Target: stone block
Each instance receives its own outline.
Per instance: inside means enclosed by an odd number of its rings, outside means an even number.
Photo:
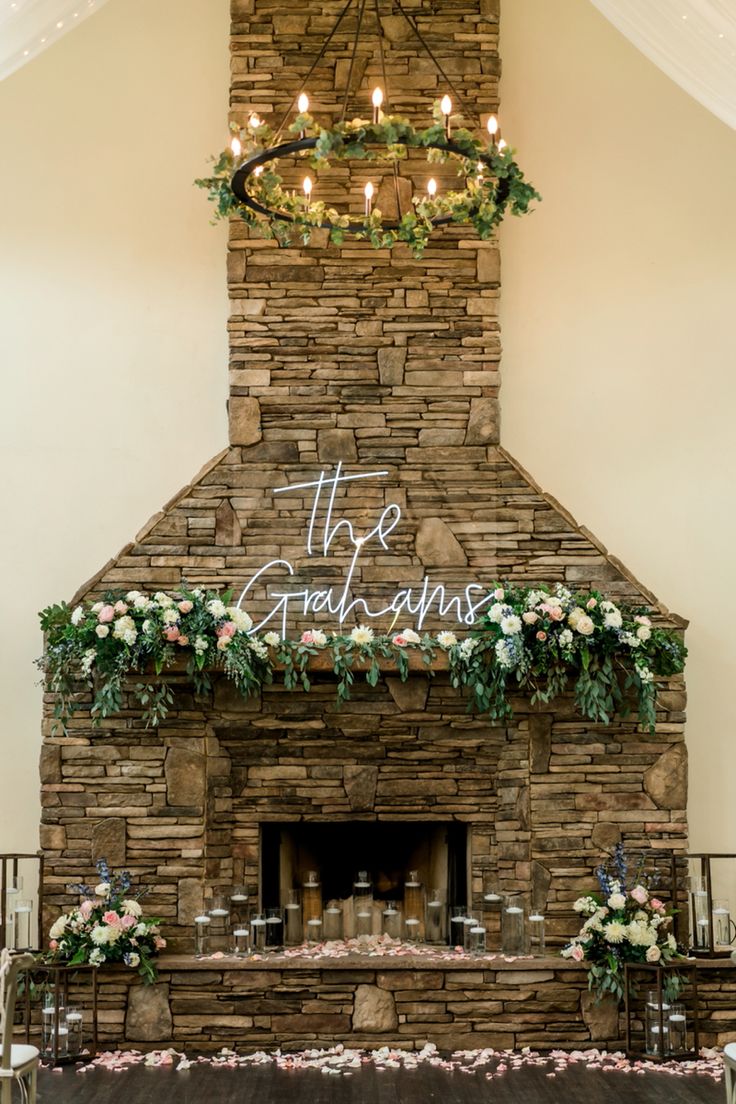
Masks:
[[[63,852],[67,846],[67,838],[66,829],[61,825],[42,824],[40,827],[40,847],[45,851],[58,851]]]
[[[215,532],[215,538],[218,546],[239,546],[242,538],[241,527],[236,513],[233,508],[229,499],[225,498],[217,509],[215,516],[216,527]]]
[[[154,985],[135,985],[130,988],[125,1018],[125,1035],[128,1040],[135,1041],[162,1043],[172,1038],[173,1024],[169,1003],[169,985],[160,982]]]
[[[164,767],[166,782],[168,804],[174,806],[202,806],[205,798],[206,784],[206,762],[203,754],[186,748],[170,747],[167,753]]]
[[[481,397],[471,399],[469,419],[464,444],[469,445],[474,445],[497,442],[499,438],[499,430],[500,416],[498,399],[491,397]]]
[[[93,863],[100,859],[105,859],[111,867],[122,866],[126,864],[126,820],[121,817],[110,817],[97,822],[93,828],[91,842],[91,859]]]
[[[617,1040],[619,1036],[619,1002],[609,996],[597,1002],[595,994],[588,991],[581,992],[580,1008],[583,1019],[590,1032],[592,1042],[611,1040]]]
[[[378,768],[371,766],[345,766],[344,771],[344,787],[352,810],[366,812],[374,809],[378,775]]]
[[[380,1033],[395,1030],[398,1025],[398,1018],[393,993],[370,984],[359,984],[355,992],[352,1026],[354,1031],[363,1031],[373,1033]]]
[[[203,886],[201,878],[180,878],[178,882],[177,903],[177,920],[179,924],[187,927],[193,925],[194,917],[201,914],[204,906],[203,901]]]
[[[254,444],[260,440],[262,435],[261,422],[261,410],[259,401],[255,398],[242,396],[231,396],[228,402],[229,428],[229,436],[231,445],[242,445],[246,446]]]
[[[686,745],[683,743],[670,746],[644,774],[644,789],[659,809],[685,809],[687,805],[687,792],[688,786]]]
[[[611,822],[600,822],[595,825],[591,834],[591,841],[595,847],[604,852],[609,852],[617,844],[621,842],[621,829],[619,825]]]
[[[398,678],[386,677],[386,684],[393,700],[402,712],[422,712],[426,707],[429,691],[429,682],[426,677],[419,675],[411,675],[405,682]]]
[[[410,180],[401,176],[395,177],[386,173],[377,189],[373,208],[380,210],[384,218],[389,222],[399,218],[399,205],[403,214],[412,209],[412,184]]]
[[[417,554],[425,566],[467,566],[467,558],[463,548],[446,523],[439,517],[423,518],[418,527],[415,545]]]
[[[40,781],[45,784],[57,784],[62,782],[61,753],[61,748],[57,745],[48,743],[44,743],[41,748],[39,769],[40,769]]]
[[[477,260],[477,274],[479,283],[485,283],[496,284],[500,283],[501,275],[500,253],[498,249],[493,248],[478,249]]]
[[[378,349],[377,358],[380,384],[384,386],[401,386],[404,381],[404,372],[407,355],[407,348],[396,345]]]
[[[532,774],[546,774],[549,768],[551,749],[551,718],[549,714],[538,713],[530,716],[529,721],[530,767]]]
[[[319,460],[324,463],[351,462],[357,461],[357,450],[354,431],[350,429],[324,429],[319,432],[317,442]]]

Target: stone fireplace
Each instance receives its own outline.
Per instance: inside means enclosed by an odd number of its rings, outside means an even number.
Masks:
[[[662,623],[681,625],[597,540],[538,485],[499,444],[498,248],[451,227],[433,239],[422,260],[356,243],[279,249],[233,222],[229,243],[230,343],[229,443],[74,598],[133,588],[174,588],[181,583],[248,591],[244,604],[256,622],[285,616],[290,636],[315,623],[334,624],[334,615],[278,599],[279,593],[344,587],[376,607],[397,591],[446,584],[448,596],[501,579],[598,587],[616,598],[653,604]],[[348,859],[371,852],[389,885],[413,862],[478,904],[485,874],[492,871],[505,891],[532,894],[547,910],[552,945],[559,944],[575,927],[570,908],[605,849],[624,837],[629,846],[684,849],[687,840],[684,688],[677,680],[661,696],[656,733],[641,732],[631,718],[595,726],[579,716],[570,697],[543,711],[519,696],[512,721],[499,725],[469,711],[440,665],[403,681],[387,670],[374,688],[357,677],[350,700],[337,707],[333,674],[315,669],[309,694],[275,683],[246,701],[224,677],[200,700],[182,672],[169,672],[175,705],[159,729],[147,729],[131,705],[96,729],[80,711],[64,736],[55,735],[47,696],[41,766],[47,906],[52,917],[69,902],[68,884],[85,879],[101,855],[152,887],[148,908],[163,918],[172,951],[191,953],[193,918],[220,885],[255,886],[265,906],[309,859],[326,863],[327,833],[340,842],[325,873],[337,893],[362,864]],[[112,1038],[221,1045],[375,1040],[377,1030],[408,1046],[425,1038],[468,1045],[571,1043],[612,1036],[580,1021],[585,979],[573,963],[470,970],[325,969],[241,964],[230,973],[180,956],[164,962],[154,1040],[129,975],[107,989],[107,1027]],[[296,10],[281,0],[232,0],[232,117],[279,118],[289,105],[340,4],[308,0]],[[418,0],[411,10],[449,75],[482,114],[498,108],[498,0],[451,0],[439,15],[429,0]],[[383,18],[395,109],[411,114],[443,92],[398,17]],[[345,525],[328,541],[324,498],[311,546],[315,482],[350,475],[335,487],[335,515],[363,534],[393,505],[402,513],[385,540],[368,543],[357,560]],[[347,78],[348,24],[324,75],[311,88],[316,116],[330,114]],[[391,1007],[372,1029],[360,987],[391,994]],[[367,53],[350,97],[361,103],[378,59]],[[442,618],[437,601],[427,609],[425,628],[456,627],[453,606]]]

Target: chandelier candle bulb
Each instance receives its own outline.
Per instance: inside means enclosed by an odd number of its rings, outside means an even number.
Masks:
[[[374,185],[369,181],[365,186],[364,190],[365,200],[365,215],[368,216],[371,214],[372,203],[372,199],[374,192]]]
[[[380,123],[382,115],[381,108],[383,101],[383,93],[381,87],[376,87],[372,94],[373,116],[373,121],[374,125],[378,125]]]
[[[430,178],[427,183],[427,193],[430,198],[434,198],[437,192],[437,183],[434,178]]]
[[[241,156],[242,150],[242,145],[238,137],[233,137],[230,144],[233,156],[237,158]]]
[[[311,194],[313,186],[313,182],[309,176],[305,176],[303,183],[303,189],[305,196],[307,209],[309,209],[310,205]]]
[[[492,145],[496,145],[499,128],[497,117],[495,115],[491,115],[487,122],[487,128],[491,141]]]
[[[306,93],[302,92],[298,98],[297,105],[298,113],[301,115],[307,113],[309,106],[309,99]],[[300,132],[300,139],[304,139],[305,135],[303,128]]]
[[[444,118],[445,133],[448,139],[450,136],[450,116],[452,109],[452,102],[449,95],[444,95],[440,104],[440,108]]]

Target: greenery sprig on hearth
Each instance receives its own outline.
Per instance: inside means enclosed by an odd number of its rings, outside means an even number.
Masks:
[[[433,106],[433,123],[425,130],[416,130],[406,117],[383,114],[378,122],[357,118],[324,129],[307,113],[299,114],[289,128],[290,137],[314,139],[314,149],[301,152],[305,164],[316,170],[328,168],[333,161],[357,160],[392,165],[406,158],[409,150],[425,150],[429,164],[457,161],[458,189],[413,196],[410,209],[403,212],[395,225],[384,224],[383,213],[367,199],[365,213],[361,218],[342,212],[307,194],[287,190],[275,159],[266,161],[247,177],[248,194],[273,216],[265,217],[246,205],[233,191],[233,176],[246,161],[271,149],[278,136],[255,114],[242,129],[233,123],[234,142],[213,160],[212,174],[195,182],[207,191],[215,209],[215,220],[236,215],[249,226],[287,246],[297,240],[308,245],[316,228],[328,226],[332,243],[341,245],[352,224],[355,239],[370,241],[375,248],[392,248],[400,242],[407,245],[415,257],[421,257],[433,229],[433,220],[444,217],[456,224],[471,224],[483,240],[489,238],[508,212],[517,216],[527,212],[532,201],[542,199],[514,160],[513,151],[494,142],[483,143],[454,116],[451,140],[447,137],[447,124],[438,101]]]
[[[653,730],[656,718],[656,681],[682,672],[687,651],[677,632],[654,625],[647,607],[630,607],[612,602],[597,591],[576,594],[563,586],[514,587],[500,584],[490,591],[484,611],[462,638],[449,629],[432,635],[409,629],[382,635],[361,624],[348,633],[329,633],[319,628],[308,629],[296,640],[284,640],[275,632],[256,633],[249,615],[232,603],[232,595],[183,586],[177,593],[108,592],[101,599],[71,608],[65,603],[49,606],[40,615],[46,647],[38,663],[55,698],[54,717],[64,725],[85,698],[79,683],[87,683],[92,693],[91,715],[95,723],[122,710],[125,692],[132,693],[148,726],[160,724],[175,701],[170,683],[158,677],[180,657],[199,697],[210,692],[212,671],[223,671],[246,697],[280,674],[287,689],[310,690],[310,661],[321,654],[329,655],[340,702],[349,698],[356,673],[363,673],[369,685],[377,685],[384,667],[394,668],[403,682],[409,677],[411,653],[419,654],[428,674],[438,653],[446,654],[451,684],[469,693],[469,706],[500,722],[512,717],[511,696],[527,693],[533,704],[550,704],[571,687],[580,713],[594,722],[608,724],[616,713],[627,716],[631,696],[636,697],[639,723]]]

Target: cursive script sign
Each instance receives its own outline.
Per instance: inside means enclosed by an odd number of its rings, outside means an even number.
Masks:
[[[248,596],[257,584],[270,586],[270,596],[276,601],[272,609],[251,631],[259,631],[270,622],[279,623],[282,637],[286,637],[286,625],[290,614],[305,616],[329,612],[338,627],[349,621],[381,618],[393,613],[395,621],[400,615],[411,616],[417,629],[421,630],[430,611],[434,608],[439,615],[452,623],[472,624],[481,608],[492,600],[487,588],[477,583],[468,584],[460,593],[449,595],[444,584],[435,584],[425,575],[420,586],[399,589],[384,606],[371,606],[365,598],[354,596],[354,580],[359,571],[360,558],[368,548],[389,550],[388,539],[401,520],[401,509],[397,503],[386,505],[369,531],[359,534],[349,519],[339,517],[335,505],[338,488],[355,481],[377,479],[388,476],[387,470],[347,475],[342,473],[342,464],[338,463],[334,474],[320,473],[316,480],[274,488],[274,494],[305,490],[313,490],[312,505],[305,545],[307,556],[329,557],[331,547],[338,533],[344,533],[353,552],[341,585],[321,589],[308,587],[280,590],[273,589],[274,582],[280,575],[295,576],[293,564],[282,558],[274,559],[260,567],[241,592],[237,606],[247,605]]]

